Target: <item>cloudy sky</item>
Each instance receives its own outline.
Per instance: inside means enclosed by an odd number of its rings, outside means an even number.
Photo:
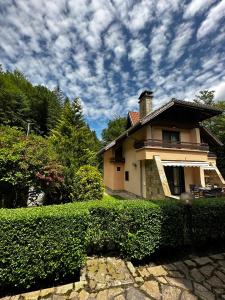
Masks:
[[[52,89],[59,83],[64,93],[70,97],[79,96],[82,100],[85,115],[91,127],[99,133],[105,126],[108,119],[125,113],[129,110],[138,110],[137,98],[140,92],[146,88],[154,91],[155,95],[154,107],[156,108],[172,97],[183,99],[193,99],[194,95],[201,89],[215,89],[217,99],[225,98],[225,0],[194,0],[190,1],[174,0],[144,0],[140,1],[122,0],[0,0],[0,62],[4,69],[11,70],[18,69],[24,73],[26,77],[35,84],[43,84]]]

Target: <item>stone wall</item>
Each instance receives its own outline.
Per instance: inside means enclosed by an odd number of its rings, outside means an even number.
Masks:
[[[160,178],[158,169],[157,168],[155,160],[145,160],[146,188],[146,198],[149,199],[160,199],[165,198],[165,197],[162,185]]]

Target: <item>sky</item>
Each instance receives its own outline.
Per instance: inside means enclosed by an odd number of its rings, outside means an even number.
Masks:
[[[5,70],[19,69],[32,83],[45,85],[52,90],[58,83],[64,94],[71,98],[80,97],[86,119],[91,127],[100,136],[102,129],[106,127],[108,120],[120,115],[125,115],[130,110],[138,110],[138,96],[145,88],[154,91],[154,109],[174,97],[179,99],[192,100],[199,91],[204,89],[215,90],[216,100],[225,99],[225,0],[193,0],[189,1],[175,0],[144,0],[140,1],[122,0],[0,0],[0,63]]]

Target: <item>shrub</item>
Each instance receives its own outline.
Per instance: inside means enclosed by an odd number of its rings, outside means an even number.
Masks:
[[[191,209],[192,220],[193,242],[202,243],[209,241],[225,239],[225,199],[221,198],[216,199],[207,199],[195,201],[195,202]]]
[[[1,287],[9,289],[14,286],[21,287],[28,287],[37,283],[61,279],[74,274],[82,265],[89,249],[90,254],[106,251],[115,250],[124,257],[130,259],[142,259],[154,253],[159,249],[184,246],[188,243],[194,242],[198,245],[212,240],[225,238],[225,199],[197,200],[189,210],[180,201],[164,200],[153,201],[135,200],[117,200],[107,196],[108,200],[100,201],[79,202],[54,206],[8,210],[4,209],[0,210],[0,277]],[[190,231],[192,226],[193,237],[189,237]],[[189,218],[191,212],[192,218]]]
[[[86,255],[86,230],[88,222],[88,213],[84,210],[72,210],[66,204],[65,207],[59,206],[31,208],[17,209],[12,210],[2,209],[0,212],[0,287],[9,291],[13,288],[28,288],[36,284],[40,285],[49,281],[53,282],[74,274],[84,262]]]
[[[118,250],[124,257],[128,258],[141,259],[152,254],[160,247],[175,247],[183,244],[183,207],[174,202],[157,201],[154,203],[149,201],[136,200],[124,200],[111,205],[90,208],[91,221],[91,225],[89,228],[90,244],[95,249],[97,246],[97,251],[106,249],[110,251],[112,246]]]
[[[97,168],[89,165],[85,165],[85,166],[80,167],[75,176],[75,200],[79,201],[98,200],[102,199],[104,190],[103,187],[103,182],[101,173],[99,172]]]
[[[42,137],[31,134],[27,137],[24,133],[16,128],[16,127],[0,126],[0,180],[2,196],[0,194],[0,200],[5,199],[4,207],[13,207],[26,206],[28,188],[31,186],[37,187],[44,186],[46,191],[48,191],[50,186],[53,191],[54,182],[56,181],[56,176],[53,177],[52,174],[55,169],[60,176],[61,181],[57,181],[58,185],[62,183],[63,179],[61,167],[57,162],[55,153],[47,140]],[[14,192],[15,196],[7,197],[8,191],[9,189]]]

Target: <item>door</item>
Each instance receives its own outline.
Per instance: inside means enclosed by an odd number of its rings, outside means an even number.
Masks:
[[[168,182],[170,188],[171,194],[175,195],[179,195],[184,192],[185,192],[184,172],[184,168],[182,167],[172,167],[169,166],[165,167],[165,172]]]

